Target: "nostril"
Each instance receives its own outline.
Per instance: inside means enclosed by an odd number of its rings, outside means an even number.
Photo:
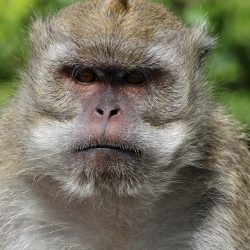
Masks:
[[[114,109],[110,111],[110,117],[117,115],[118,115],[119,111],[119,109]]]
[[[103,115],[104,115],[104,110],[100,108],[97,108],[96,111],[98,114]]]
[[[109,110],[105,111],[105,109],[101,108],[96,108],[96,113],[99,115],[104,116],[106,112],[106,115],[108,115],[108,117],[111,117],[119,114],[120,111],[119,108]]]

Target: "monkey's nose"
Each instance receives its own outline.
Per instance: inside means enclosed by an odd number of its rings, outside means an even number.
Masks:
[[[120,108],[117,107],[112,109],[110,108],[103,108],[98,107],[95,111],[96,115],[102,116],[108,119],[109,118],[113,117],[114,116],[118,116],[120,113]]]

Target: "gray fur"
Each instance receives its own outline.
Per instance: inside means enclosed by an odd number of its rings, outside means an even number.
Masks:
[[[26,250],[65,249],[69,250],[116,249],[142,250],[214,249],[241,250],[250,248],[250,216],[249,196],[250,156],[245,143],[245,137],[237,123],[223,111],[221,107],[210,98],[210,90],[203,78],[203,55],[214,45],[214,40],[206,37],[204,24],[191,28],[184,27],[174,15],[160,6],[140,0],[134,1],[102,1],[97,0],[76,3],[45,22],[36,21],[31,34],[32,55],[18,92],[10,105],[4,112],[0,122],[0,248],[4,250]],[[147,68],[162,68],[166,74],[152,85],[147,95],[138,95],[128,104],[129,116],[124,128],[123,136],[142,152],[142,156],[122,164],[122,168],[115,162],[109,162],[108,169],[118,169],[109,182],[103,180],[89,162],[73,161],[70,156],[70,150],[89,131],[88,123],[80,117],[85,111],[84,102],[77,93],[72,94],[71,85],[57,72],[61,65],[77,61],[89,65],[118,65],[123,68],[139,66]]]

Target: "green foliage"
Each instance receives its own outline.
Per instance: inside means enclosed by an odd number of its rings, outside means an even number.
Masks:
[[[28,8],[29,4],[33,1],[23,0],[19,1],[11,0],[8,1],[0,0],[0,7],[1,11],[0,20],[0,50],[1,52],[0,57],[0,61],[5,63],[1,63],[0,70],[0,79],[11,79],[16,71],[16,66],[18,62],[16,58],[17,56],[19,57],[22,53],[23,48],[22,43],[23,45],[23,39],[20,43],[20,37],[22,38],[21,31],[26,17],[29,13]]]
[[[9,98],[11,95],[13,91],[13,90],[10,86],[10,85],[5,84],[1,84],[0,87],[0,109],[1,107],[1,106],[5,104],[9,99]]]
[[[27,28],[31,22],[32,18],[36,15],[34,13],[42,16],[48,13],[50,13],[74,1],[70,0],[56,0],[52,1],[46,0],[0,0],[0,8],[1,12],[0,19],[0,61],[5,63],[0,63],[0,82],[13,80],[16,76],[17,70],[21,68],[25,61],[27,53],[27,47],[25,46],[27,43]]]

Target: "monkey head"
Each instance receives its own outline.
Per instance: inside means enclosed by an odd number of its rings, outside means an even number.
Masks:
[[[183,159],[196,159],[193,149],[196,145],[195,140],[198,131],[202,129],[202,119],[207,113],[209,102],[204,91],[205,87],[202,78],[202,66],[203,57],[214,42],[205,36],[202,27],[190,28],[186,27],[170,12],[159,5],[141,0],[132,1],[120,0],[96,0],[80,2],[68,7],[44,22],[38,20],[34,25],[31,33],[32,55],[24,77],[24,84],[21,89],[22,94],[19,100],[19,113],[23,115],[21,122],[25,132],[19,139],[23,149],[23,159],[31,176],[36,176],[49,178],[63,193],[81,198],[107,194],[125,197],[134,197],[165,192],[182,165]]]

